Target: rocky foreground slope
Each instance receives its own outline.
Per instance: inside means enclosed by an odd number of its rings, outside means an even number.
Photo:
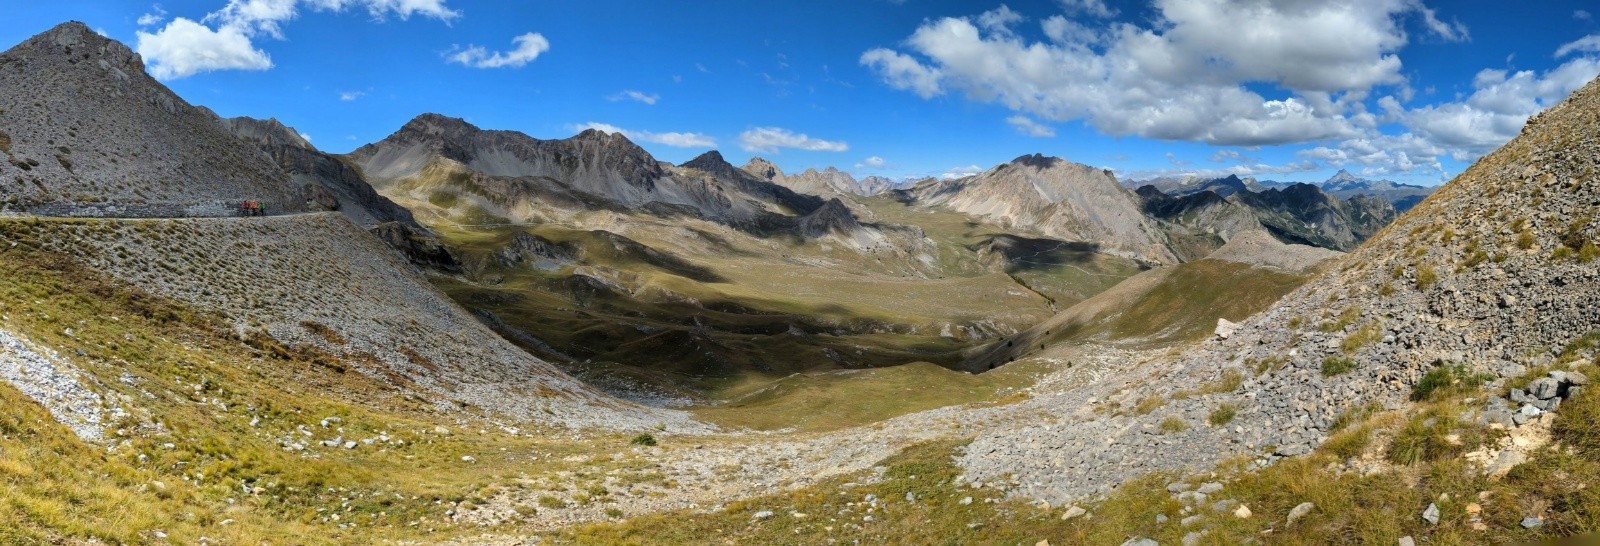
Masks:
[[[72,256],[88,266],[144,290],[222,314],[240,339],[263,334],[290,348],[307,347],[334,356],[361,372],[448,411],[471,409],[490,418],[571,427],[638,430],[665,427],[702,430],[681,413],[636,407],[600,394],[503,340],[428,284],[424,278],[384,244],[338,214],[322,213],[286,217],[156,220],[8,221],[8,238]]]
[[[1493,386],[1547,369],[1560,355],[1587,360],[1593,347],[1578,340],[1600,328],[1600,222],[1600,187],[1595,178],[1600,156],[1600,83],[1598,79],[1527,123],[1522,135],[1483,159],[1318,278],[1246,322],[1226,340],[1203,347],[1169,365],[1129,375],[1120,390],[1089,404],[1060,406],[1065,426],[992,431],[974,440],[962,462],[979,481],[1012,483],[1020,494],[1060,501],[1107,490],[1113,485],[1151,471],[1208,468],[1229,457],[1249,456],[1261,463],[1307,453],[1326,440],[1339,416],[1369,402],[1401,408],[1425,374],[1441,366],[1461,375],[1494,378]],[[1511,422],[1501,401],[1468,412],[1479,421]],[[1228,426],[1205,426],[1207,416],[1226,404],[1238,412]],[[1142,415],[1096,412],[1095,405],[1134,407],[1146,399],[1152,407]],[[1543,409],[1511,406],[1525,416],[1539,416]]]

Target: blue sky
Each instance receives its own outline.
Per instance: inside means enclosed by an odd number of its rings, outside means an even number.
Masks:
[[[187,100],[229,116],[275,117],[310,137],[319,148],[339,154],[382,138],[422,112],[460,116],[484,128],[518,130],[540,138],[564,138],[587,126],[624,132],[661,159],[680,163],[715,146],[734,164],[762,155],[788,171],[832,165],[859,175],[900,177],[953,175],[1037,152],[1113,169],[1123,177],[1235,173],[1279,180],[1322,180],[1339,168],[1376,178],[1437,185],[1516,134],[1523,120],[1600,74],[1600,7],[1587,2],[1472,0],[1156,0],[1152,1],[1064,0],[986,2],[856,0],[797,2],[498,2],[459,0],[169,0],[156,3],[78,0],[67,2],[11,2],[0,42],[12,45],[65,20],[78,20],[141,51],[151,71]]]

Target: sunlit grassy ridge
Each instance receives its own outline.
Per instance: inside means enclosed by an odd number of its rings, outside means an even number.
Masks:
[[[165,535],[175,543],[196,543],[203,537],[227,543],[367,543],[395,537],[449,536],[460,531],[445,512],[524,483],[517,478],[531,470],[553,472],[590,465],[621,466],[627,461],[563,462],[565,456],[626,445],[626,438],[595,435],[580,442],[531,430],[516,435],[460,413],[448,414],[347,368],[340,360],[303,347],[285,347],[259,335],[241,341],[218,319],[109,280],[64,256],[34,249],[28,238],[39,226],[20,229],[9,219],[0,225],[0,328],[57,350],[95,380],[96,387],[131,414],[110,426],[111,449],[85,444],[12,386],[0,384],[0,482],[0,542],[28,544],[90,539],[139,544]],[[356,445],[322,446],[336,437]]]

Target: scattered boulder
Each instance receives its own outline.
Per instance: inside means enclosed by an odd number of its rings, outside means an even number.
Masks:
[[[1240,326],[1236,323],[1219,317],[1214,332],[1219,339],[1229,339]]]
[[[1286,520],[1286,525],[1291,526],[1301,519],[1308,515],[1314,508],[1314,504],[1310,502],[1304,502],[1291,509]]]

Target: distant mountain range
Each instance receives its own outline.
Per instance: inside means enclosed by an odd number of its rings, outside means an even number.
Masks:
[[[1341,169],[1334,175],[1321,183],[1271,181],[1233,175],[1212,178],[1195,176],[1173,177],[1161,177],[1144,180],[1130,180],[1122,182],[1125,186],[1134,189],[1148,185],[1166,194],[1179,197],[1210,190],[1222,197],[1227,197],[1241,190],[1260,192],[1274,188],[1282,189],[1297,184],[1310,184],[1337,198],[1346,199],[1358,196],[1377,197],[1390,202],[1398,212],[1404,213],[1432,193],[1435,188],[1399,183],[1387,180],[1375,180],[1361,178]]]

